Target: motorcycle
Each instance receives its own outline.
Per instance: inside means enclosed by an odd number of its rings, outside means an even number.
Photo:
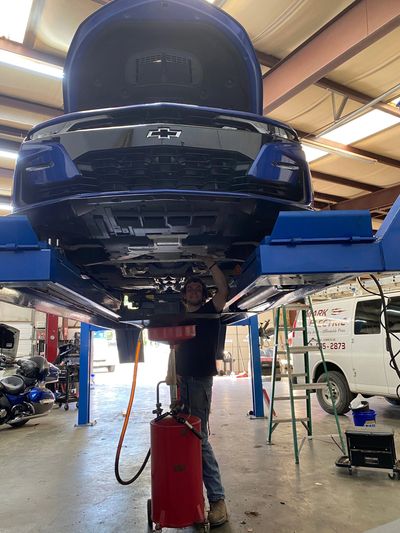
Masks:
[[[54,395],[45,385],[46,379],[49,375],[49,364],[43,356],[34,356],[27,359],[16,360],[14,363],[17,369],[15,374],[0,378],[0,425],[7,424],[15,427],[19,427],[23,425],[31,419],[46,415],[53,407],[55,399]]]
[[[0,379],[17,374],[19,369],[19,363],[15,360],[0,355]],[[58,382],[59,376],[59,370],[53,363],[48,363],[48,372],[44,380],[46,385]]]

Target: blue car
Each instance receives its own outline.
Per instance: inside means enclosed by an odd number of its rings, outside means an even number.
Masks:
[[[202,256],[213,256],[230,278],[263,237],[269,234],[280,210],[310,209],[312,194],[310,174],[296,132],[289,126],[262,116],[262,79],[259,65],[250,39],[241,25],[220,9],[202,0],[116,0],[101,8],[82,23],[73,39],[66,61],[63,87],[65,115],[34,127],[21,146],[15,172],[13,199],[16,214],[27,214],[40,239],[57,241],[69,260],[80,268],[82,272],[129,301],[140,317],[146,316],[162,303],[168,307],[178,301],[183,279],[189,270],[203,276],[206,282],[211,282],[201,260]]]

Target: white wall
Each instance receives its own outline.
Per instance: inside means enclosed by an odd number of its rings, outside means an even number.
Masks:
[[[225,350],[231,353],[234,359],[233,368],[234,372],[237,373],[245,371],[248,371],[249,367],[250,354],[249,331],[249,326],[228,326],[227,331],[225,345]],[[268,313],[263,313],[258,316],[258,320],[259,324],[264,323],[266,320],[270,319],[269,327],[273,327],[273,312],[266,312]],[[218,362],[218,368],[222,369],[221,362]],[[273,338],[271,338],[271,345],[273,345]]]
[[[34,334],[33,321],[34,323],[34,310],[29,308],[21,307],[6,303],[0,303],[0,322],[14,327],[18,329],[20,333],[17,357],[30,356],[32,353]]]

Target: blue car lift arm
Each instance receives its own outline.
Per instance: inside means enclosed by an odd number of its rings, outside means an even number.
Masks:
[[[380,272],[395,272],[400,270],[400,198],[398,198],[378,232],[373,235],[369,211],[281,212],[270,237],[265,238],[244,265],[241,275],[237,278],[237,291],[228,303],[230,309],[256,313],[296,301],[332,285],[337,284],[363,273]]]
[[[23,216],[12,215],[0,218],[0,300],[17,305],[32,307],[44,312],[68,317],[73,319],[106,327],[112,327],[119,319],[120,300],[108,292],[100,285],[81,272],[64,257],[62,251],[43,242],[39,241],[27,218]]]

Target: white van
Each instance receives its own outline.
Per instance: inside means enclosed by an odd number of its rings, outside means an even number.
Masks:
[[[390,366],[390,356],[386,349],[386,333],[381,324],[381,316],[382,306],[380,298],[370,295],[343,299],[336,299],[313,303],[315,317],[336,401],[336,406],[339,414],[345,414],[349,409],[350,401],[359,393],[367,397],[376,395],[385,397],[389,403],[400,406],[400,401],[396,393],[400,380],[395,371]],[[400,338],[400,293],[394,293],[386,296],[386,300],[390,330]],[[310,374],[313,382],[324,382],[326,378],[319,352],[309,352]],[[330,401],[328,388],[316,391],[319,403],[326,412],[332,413],[332,402]],[[311,313],[308,310],[307,327],[310,345],[317,344]],[[295,374],[304,372],[304,357],[296,354],[293,357],[293,366]],[[302,332],[293,332],[293,345],[303,345]],[[393,352],[400,350],[400,341],[391,336]],[[301,311],[299,312],[296,326],[302,327]],[[400,354],[397,361],[400,368]]]

